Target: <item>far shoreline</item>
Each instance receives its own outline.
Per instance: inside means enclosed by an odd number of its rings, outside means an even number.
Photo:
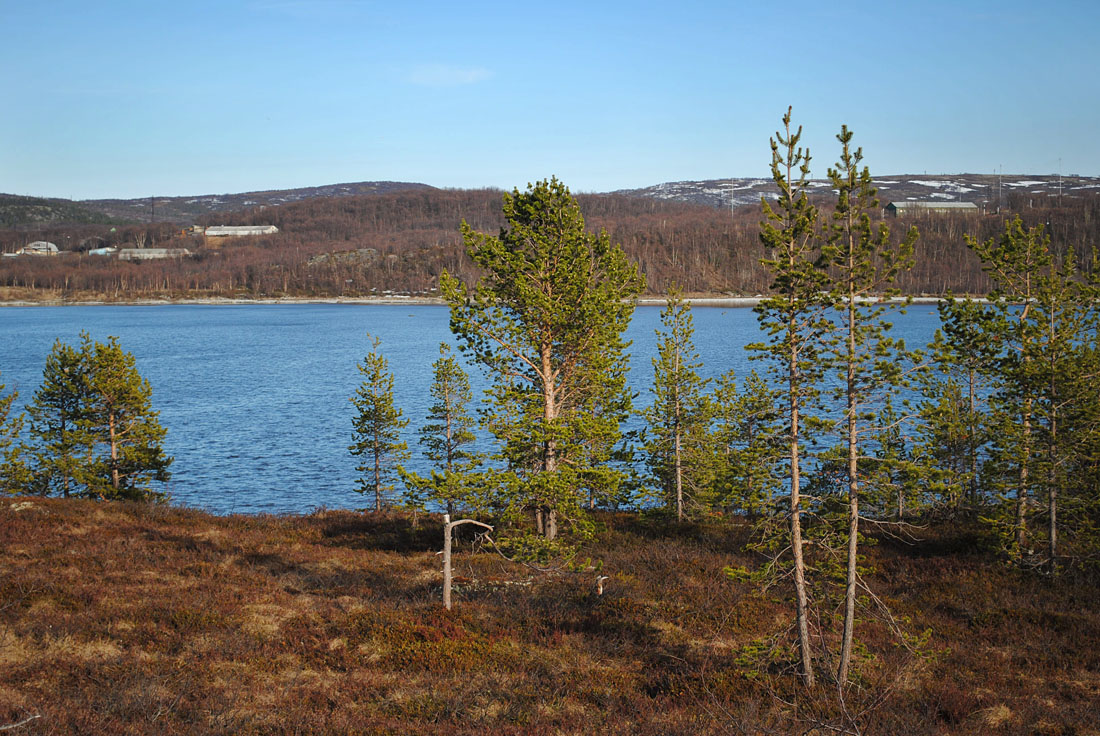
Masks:
[[[0,308],[42,307],[135,306],[209,306],[318,304],[379,306],[392,305],[448,306],[443,299],[435,297],[418,297],[387,296],[383,297],[254,297],[145,298],[110,300],[82,299],[0,300]],[[767,297],[761,296],[723,296],[703,295],[683,297],[683,301],[693,307],[710,308],[754,308]],[[883,300],[890,303],[936,304],[944,301],[947,297],[923,296],[895,297]],[[669,298],[658,296],[639,297],[635,304],[640,307],[667,306]]]

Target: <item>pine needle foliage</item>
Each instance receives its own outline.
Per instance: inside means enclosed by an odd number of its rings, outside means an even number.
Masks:
[[[350,454],[361,459],[356,469],[360,474],[356,489],[360,493],[373,495],[375,512],[381,512],[385,504],[392,500],[395,482],[400,473],[399,464],[409,456],[407,443],[400,438],[409,421],[394,403],[394,375],[389,371],[388,362],[378,350],[381,342],[375,337],[372,351],[356,366],[363,379],[355,395],[350,400],[359,412],[353,419],[353,442],[349,447]]]
[[[644,413],[648,428],[645,448],[648,467],[659,486],[666,510],[682,521],[687,513],[710,508],[710,499],[706,497],[713,487],[714,464],[709,433],[711,406],[706,390],[709,379],[704,379],[697,373],[702,364],[694,345],[694,325],[690,304],[684,301],[679,290],[673,286],[667,298],[667,306],[661,313],[662,329],[656,330],[658,356],[652,359],[654,374],[652,389],[653,402]]]
[[[439,347],[440,356],[433,364],[433,380],[429,391],[433,401],[428,411],[427,422],[419,430],[419,442],[433,466],[428,479],[410,471],[402,476],[408,490],[407,497],[411,504],[422,508],[429,502],[443,505],[452,516],[457,508],[467,511],[484,510],[486,505],[476,490],[480,484],[474,482],[473,474],[482,461],[482,454],[472,450],[472,445],[476,440],[475,429],[478,422],[470,410],[472,395],[469,377],[446,343],[441,343]]]
[[[467,254],[483,273],[473,289],[445,272],[440,279],[441,292],[451,307],[451,328],[464,350],[484,368],[491,383],[484,423],[498,440],[506,470],[495,475],[497,503],[504,516],[514,521],[533,516],[536,536],[553,545],[563,525],[584,536],[589,528],[583,504],[606,490],[591,484],[615,484],[620,472],[594,472],[592,448],[615,446],[630,403],[625,384],[624,331],[645,281],[618,245],[614,245],[605,231],[588,233],[578,205],[566,186],[553,177],[503,196],[503,212],[507,225],[495,236],[477,232],[463,221],[461,230]]]

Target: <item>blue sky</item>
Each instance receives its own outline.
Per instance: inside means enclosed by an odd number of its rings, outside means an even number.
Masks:
[[[979,172],[1100,174],[1100,4],[1094,0],[863,2],[673,2],[375,2],[371,0],[262,0],[99,2],[0,0],[0,192],[76,198],[162,196],[274,189],[368,180],[416,181],[443,187],[514,187],[555,174],[575,191],[605,191],[682,180],[768,175],[768,139],[791,104],[820,177],[836,156],[835,133],[847,123],[874,174]]]

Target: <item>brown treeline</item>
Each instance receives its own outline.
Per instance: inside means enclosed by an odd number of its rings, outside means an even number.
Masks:
[[[501,192],[494,190],[418,190],[381,195],[313,199],[276,207],[209,216],[202,224],[275,224],[281,231],[276,235],[205,242],[203,237],[186,234],[179,224],[164,223],[117,228],[95,225],[0,231],[0,249],[9,253],[34,240],[47,240],[72,253],[53,258],[39,257],[4,258],[0,264],[0,286],[21,293],[55,297],[117,299],[192,296],[299,297],[370,296],[385,293],[432,295],[444,269],[470,281],[477,273],[463,250],[458,228],[463,218],[478,231],[496,232],[500,226]],[[663,294],[673,281],[689,294],[761,295],[769,286],[768,276],[758,261],[766,255],[758,239],[761,208],[752,205],[733,211],[706,206],[617,195],[583,195],[579,197],[589,228],[607,230],[646,274],[649,294]],[[1000,214],[927,214],[912,218],[886,220],[898,237],[911,223],[920,229],[915,268],[899,278],[899,289],[912,295],[973,294],[986,292],[988,283],[964,241],[967,234],[982,240],[1000,235],[1005,220],[1019,213],[1026,225],[1046,224],[1056,254],[1072,248],[1082,263],[1090,264],[1100,222],[1100,193],[1077,196],[1010,195]],[[136,262],[85,253],[103,246],[139,247],[189,248],[192,257]]]

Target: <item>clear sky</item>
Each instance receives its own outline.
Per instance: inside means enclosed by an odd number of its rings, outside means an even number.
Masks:
[[[769,140],[789,104],[805,131],[818,177],[836,157],[835,135],[843,122],[853,129],[873,173],[1100,173],[1100,1],[924,0],[913,2],[727,0],[438,2],[351,0],[0,1],[0,192],[82,199],[238,192],[370,180],[416,181],[443,187],[514,187],[555,174],[577,192],[639,187],[670,181],[768,175]]]

